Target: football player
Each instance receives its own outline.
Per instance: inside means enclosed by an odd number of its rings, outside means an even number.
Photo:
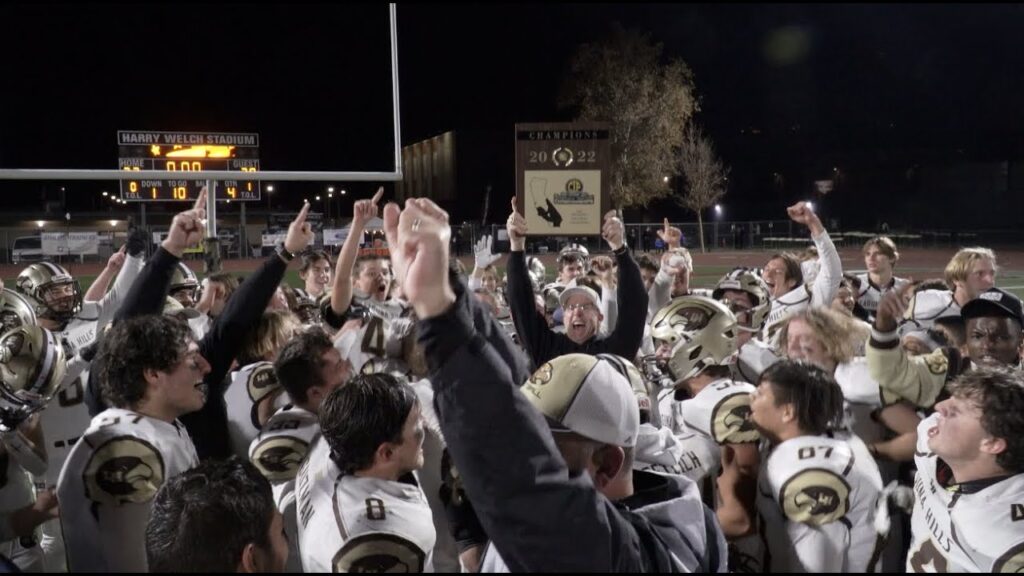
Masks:
[[[778,357],[770,346],[755,336],[761,333],[772,305],[768,287],[755,269],[739,267],[729,272],[719,280],[712,292],[711,298],[722,302],[734,313],[737,323],[737,345],[739,350],[736,362],[732,365],[735,379],[746,382],[757,382],[762,371],[776,361]]]
[[[57,490],[70,571],[147,571],[144,536],[154,495],[165,480],[198,465],[196,450],[178,416],[201,409],[207,397],[203,377],[210,369],[186,323],[171,316],[142,316],[121,321],[108,331],[99,348],[103,396],[112,407],[97,415],[71,451],[61,473]]]
[[[767,544],[765,570],[773,572],[876,572],[880,538],[874,527],[875,506],[882,489],[882,482],[876,463],[857,436],[833,434],[841,425],[843,416],[842,391],[831,376],[816,366],[784,359],[774,364],[763,373],[750,407],[752,421],[770,443],[758,480],[758,510],[762,519],[762,534]]]
[[[112,287],[96,301],[84,300],[77,280],[62,266],[48,262],[33,263],[21,271],[15,283],[16,290],[36,303],[35,315],[39,325],[54,332],[65,345],[69,366],[58,389],[56,402],[49,403],[40,415],[49,461],[46,473],[36,478],[39,487],[55,488],[62,467],[73,445],[89,425],[90,419],[88,407],[85,402],[89,362],[89,348],[110,323],[143,266],[143,257],[148,239],[143,229],[137,227],[127,236],[127,254],[119,251],[109,258],[104,274],[112,277],[114,269],[119,268]],[[47,558],[49,569],[61,569],[65,561],[60,527],[57,522],[48,522],[43,528],[42,547]]]
[[[1019,370],[986,366],[965,373],[949,385],[950,397],[935,406],[936,412],[920,423],[915,461],[917,468],[914,489],[915,500],[911,525],[913,539],[906,565],[906,572],[962,572],[1007,573],[1020,572],[1024,567],[1024,491],[1024,382]]]
[[[674,300],[657,314],[652,322],[652,334],[657,347],[657,356],[665,362],[673,387],[662,391],[658,403],[663,425],[682,438],[688,437],[716,456],[705,464],[704,474],[713,473],[723,468],[727,455],[734,473],[721,476],[717,484],[718,504],[716,512],[725,536],[736,543],[746,556],[756,556],[754,493],[759,458],[757,444],[761,437],[748,419],[751,393],[755,390],[751,384],[734,380],[730,366],[736,359],[738,329],[735,316],[723,303],[702,296],[687,296]]]
[[[0,536],[6,536],[0,543],[0,551],[23,571],[43,572],[44,559],[36,526],[46,520],[52,521],[56,516],[56,509],[52,514],[34,515],[36,498],[29,473],[40,477],[46,472],[47,458],[37,417],[33,414],[42,409],[57,391],[66,371],[64,348],[54,333],[37,325],[24,324],[5,331],[0,337],[0,382],[3,386],[0,398],[0,510],[4,511],[0,521]],[[53,502],[53,491],[45,490],[38,495],[40,503]]]
[[[276,410],[287,404],[287,400],[273,370],[273,360],[277,358],[279,351],[302,329],[296,316],[287,310],[265,311],[258,326],[246,335],[237,359],[240,368],[231,373],[231,381],[224,394],[227,411],[228,429],[233,453],[244,458],[248,456],[250,445],[267,421]]]
[[[283,519],[274,504],[269,484],[251,464],[233,455],[228,461],[208,460],[196,467],[168,480],[159,491],[154,501],[152,517],[146,529],[146,546],[148,565],[151,573],[206,572],[210,573],[263,572],[279,573],[284,571],[288,557],[288,543],[283,527]]]
[[[329,449],[312,453],[296,478],[299,543],[303,569],[308,572],[375,572],[392,571],[415,572],[432,571],[432,555],[436,536],[431,510],[413,472],[422,467],[424,429],[419,402],[412,388],[387,374],[358,375],[329,394],[321,407],[320,419],[323,436]]]
[[[857,276],[860,281],[860,290],[856,297],[857,302],[869,315],[869,322],[873,319],[881,297],[890,290],[898,291],[905,287],[911,281],[894,276],[894,269],[899,259],[899,254],[895,244],[888,236],[878,236],[868,240],[864,245],[862,251],[867,271]]]
[[[769,289],[772,302],[771,309],[765,322],[765,341],[773,342],[781,321],[790,314],[811,306],[829,306],[833,301],[842,277],[842,265],[835,247],[819,218],[804,201],[787,208],[787,213],[793,221],[808,227],[819,254],[820,268],[812,286],[804,281],[799,259],[791,253],[776,254],[764,266],[762,276]]]
[[[980,294],[994,287],[998,268],[995,252],[987,248],[976,247],[961,249],[952,257],[945,269],[945,281],[949,290],[925,290],[915,293],[900,324],[900,334],[931,327],[938,318],[958,315],[963,307]]]
[[[290,556],[289,571],[301,571],[295,504],[295,479],[299,468],[313,451],[327,452],[321,437],[320,425],[317,414],[324,399],[335,389],[343,385],[351,374],[351,364],[343,358],[323,331],[317,327],[297,333],[282,349],[272,366],[273,373],[263,377],[273,376],[275,384],[285,391],[289,403],[271,416],[251,443],[248,452],[249,459],[272,484],[275,503],[285,518],[285,529],[289,537]]]

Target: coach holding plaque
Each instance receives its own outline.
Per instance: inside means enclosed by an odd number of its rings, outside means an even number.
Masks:
[[[575,352],[588,354],[613,353],[633,361],[642,339],[648,299],[639,269],[625,244],[624,224],[614,211],[608,211],[607,174],[609,143],[609,130],[605,124],[544,124],[540,125],[517,125],[517,195],[512,202],[513,211],[507,222],[511,251],[508,261],[508,301],[517,332],[535,367],[561,355]],[[598,335],[603,318],[599,294],[588,285],[569,286],[560,294],[560,302],[564,312],[565,334],[557,333],[549,328],[546,319],[536,308],[524,252],[526,235],[600,235],[608,244],[618,263],[617,297],[619,308],[617,324],[608,335]]]

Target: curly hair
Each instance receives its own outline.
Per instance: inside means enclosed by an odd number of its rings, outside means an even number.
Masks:
[[[838,364],[845,363],[857,356],[859,348],[867,339],[869,335],[868,329],[857,323],[853,317],[842,314],[829,308],[819,307],[812,307],[793,314],[787,318],[778,335],[778,342],[779,350],[784,354],[788,346],[789,326],[795,319],[805,322],[814,332],[827,353],[828,357]]]
[[[177,317],[161,315],[148,315],[128,319],[114,324],[103,339],[97,356],[100,373],[100,385],[102,394],[107,403],[118,408],[131,408],[143,399],[147,390],[145,370],[169,371],[181,361],[193,339],[192,333],[188,325]]]
[[[1024,472],[1024,376],[1017,370],[1001,367],[979,367],[977,369],[966,372],[948,385],[948,390],[952,396],[970,403],[977,407],[981,413],[980,421],[983,429],[994,437],[1004,439],[1007,448],[995,457],[997,464],[1007,471],[1013,474]]]

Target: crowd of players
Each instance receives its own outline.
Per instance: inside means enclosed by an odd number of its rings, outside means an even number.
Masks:
[[[2,292],[0,364],[0,551],[8,569],[26,571],[243,572],[414,571],[834,572],[1017,571],[1024,567],[1024,383],[1020,370],[1024,308],[1017,297],[996,287],[996,255],[986,248],[963,248],[952,257],[939,283],[897,278],[898,248],[885,236],[864,245],[865,274],[844,274],[836,249],[815,213],[803,202],[787,208],[790,219],[807,227],[813,251],[774,254],[761,269],[735,268],[708,291],[690,288],[693,260],[668,222],[659,233],[665,252],[633,255],[614,211],[604,216],[602,234],[610,253],[597,256],[572,243],[559,252],[554,282],[540,261],[525,254],[526,220],[514,209],[507,222],[511,253],[495,255],[486,236],[476,246],[474,269],[468,274],[449,253],[451,232],[445,212],[424,198],[381,207],[382,190],[355,203],[350,233],[336,258],[314,249],[304,206],[273,255],[241,283],[231,274],[213,274],[200,282],[181,258],[202,237],[205,198],[175,217],[165,241],[146,258],[146,235],[134,231],[86,293],[63,267],[46,261],[30,265]],[[359,245],[368,221],[382,214],[389,250]],[[282,279],[292,259],[301,259],[302,289],[290,289]]]

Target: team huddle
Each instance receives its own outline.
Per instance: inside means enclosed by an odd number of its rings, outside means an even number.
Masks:
[[[305,205],[272,256],[241,282],[232,274],[212,274],[200,282],[181,257],[203,234],[205,195],[174,219],[163,244],[147,257],[147,235],[134,231],[85,293],[65,268],[49,262],[31,264],[2,293],[0,349],[0,551],[8,569],[25,571],[466,572],[542,571],[703,572],[1015,572],[1024,568],[1024,379],[1021,373],[1024,307],[1016,296],[996,287],[997,257],[987,248],[964,248],[952,257],[940,281],[915,282],[895,276],[900,254],[891,239],[877,236],[864,244],[865,273],[845,275],[837,250],[816,214],[803,202],[787,208],[790,219],[809,228],[812,251],[774,254],[761,269],[735,268],[709,290],[690,289],[693,259],[668,221],[659,233],[665,252],[633,255],[615,212],[605,215],[601,233],[610,253],[593,256],[577,243],[560,250],[554,281],[538,258],[526,257],[527,223],[514,207],[507,224],[511,253],[495,255],[488,236],[477,242],[472,272],[449,254],[451,231],[446,213],[426,198],[380,207],[382,189],[373,198],[355,202],[350,232],[336,257],[314,249]],[[388,248],[361,246],[364,229],[380,214]],[[294,290],[282,281],[291,260],[299,258],[304,287]]]

